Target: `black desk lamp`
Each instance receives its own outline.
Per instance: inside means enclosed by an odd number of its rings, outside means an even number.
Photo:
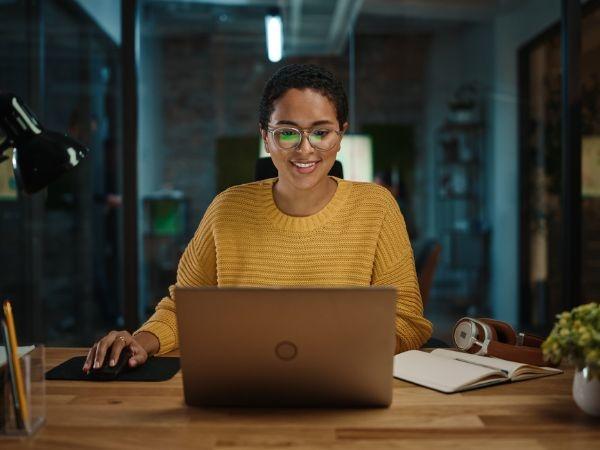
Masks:
[[[66,172],[79,164],[89,151],[86,147],[66,135],[45,129],[21,99],[10,93],[0,93],[0,163],[8,158],[2,154],[9,148],[14,148],[12,163],[18,188],[29,194],[34,193],[42,189]]]
[[[7,150],[13,147],[13,155],[12,162],[18,189],[30,194],[34,193],[42,189],[66,172],[79,164],[89,151],[87,148],[66,135],[45,129],[39,122],[35,116],[18,97],[10,93],[0,92],[0,164],[9,158],[3,154]],[[16,390],[20,390],[19,400],[14,400],[17,428],[26,428],[28,436],[33,432],[31,419],[24,402],[23,381],[17,356],[13,355],[13,364],[9,364],[11,383],[13,387],[13,398],[17,399]],[[3,337],[7,348],[12,348],[15,353],[17,342],[13,326],[12,331],[13,339],[8,339],[7,334],[3,325]],[[44,422],[37,420],[35,429]]]

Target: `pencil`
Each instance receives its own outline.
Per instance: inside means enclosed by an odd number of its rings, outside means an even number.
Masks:
[[[8,371],[9,380],[15,380],[16,378],[15,369],[12,356],[12,349],[9,344],[9,333],[4,317],[1,321],[3,341],[7,344],[5,346],[6,350]],[[14,409],[14,413],[16,420],[16,425],[18,429],[24,429],[25,426],[22,420],[22,417],[17,388],[15,382],[9,381],[12,395],[12,405]]]
[[[12,309],[10,302],[7,300],[3,302],[3,307],[6,324],[8,329],[9,341],[7,347],[10,345],[11,349],[15,375],[16,379],[12,381],[16,384],[18,398],[18,402],[20,407],[22,423],[27,427],[29,423],[29,415],[28,406],[26,400],[24,384],[18,353],[18,347]]]

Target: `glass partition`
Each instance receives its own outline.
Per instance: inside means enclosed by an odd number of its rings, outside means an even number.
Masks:
[[[121,149],[119,92],[120,86],[119,47],[76,1],[8,1],[0,3],[0,89],[22,96],[45,126],[52,130],[66,132],[90,148],[89,156],[79,167],[31,198],[6,187],[0,194],[0,228],[2,232],[1,260],[6,262],[0,275],[1,297],[14,299],[21,339],[43,341],[50,345],[88,345],[108,328],[113,328],[122,323],[120,276],[120,188],[119,157]],[[6,186],[12,186],[12,168],[4,162],[0,167],[0,186],[4,177],[7,181]]]
[[[516,324],[519,315],[518,284],[518,107],[520,94],[516,77],[519,47],[559,18],[560,1],[486,2],[477,5],[460,2],[341,2],[250,2],[242,4],[219,1],[186,2],[146,0],[141,3],[140,91],[140,203],[144,212],[142,232],[142,320],[149,315],[175,277],[177,261],[213,196],[230,185],[253,181],[255,161],[262,156],[258,131],[258,103],[264,83],[277,68],[292,62],[313,62],[331,69],[344,84],[350,98],[350,135],[341,151],[345,175],[384,184],[397,199],[407,223],[419,271],[425,271],[436,247],[442,249],[432,286],[424,288],[427,314],[436,326],[436,336],[448,339],[453,323],[463,315],[491,315]],[[273,63],[268,58],[265,19],[278,6],[283,26],[283,60]],[[365,158],[357,172],[352,166],[358,158]]]
[[[350,101],[350,129],[339,156],[346,178],[379,183],[391,190],[405,216],[419,274],[433,273],[433,281],[421,286],[428,317],[435,323],[435,336],[448,340],[453,323],[463,315],[489,315],[516,325],[520,319],[533,326],[548,320],[561,274],[556,272],[554,243],[560,219],[555,182],[561,170],[556,161],[560,51],[555,34],[531,42],[560,19],[560,0],[488,2],[440,1],[393,2],[383,1],[311,1],[139,0],[138,109],[138,243],[127,243],[129,251],[139,251],[139,321],[144,321],[175,279],[177,262],[212,198],[226,187],[255,180],[256,161],[266,156],[260,146],[257,107],[265,81],[280,67],[291,62],[313,62],[332,70],[345,86]],[[122,219],[121,182],[122,136],[120,42],[107,29],[119,29],[120,17],[95,15],[93,2],[67,0],[0,2],[0,89],[19,93],[48,127],[68,132],[93,149],[85,165],[31,199],[16,194],[9,165],[0,164],[0,202],[1,260],[12,262],[0,273],[1,296],[14,298],[25,334],[49,343],[86,345],[106,330],[122,326]],[[584,21],[584,174],[584,290],[586,298],[596,295],[596,194],[594,168],[596,141],[596,13],[587,12]],[[282,60],[269,55],[265,19],[275,13],[280,13],[283,33]],[[525,128],[519,128],[519,111],[529,118]],[[597,1],[589,1],[585,11],[592,11]],[[527,181],[520,189],[519,170]]]
[[[562,296],[563,268],[561,249],[562,229],[562,145],[561,136],[562,116],[562,81],[560,27],[557,23],[523,47],[521,54],[521,88],[523,95],[521,158],[522,169],[521,268],[521,312],[523,322],[543,332],[553,324],[556,315],[564,309]],[[600,298],[600,285],[597,274],[600,263],[600,248],[598,238],[600,227],[600,193],[598,182],[600,178],[600,148],[598,112],[600,108],[600,67],[597,62],[600,51],[600,1],[590,1],[583,7],[581,76],[582,82],[582,230],[582,261],[581,268],[582,298],[573,300],[575,305]]]

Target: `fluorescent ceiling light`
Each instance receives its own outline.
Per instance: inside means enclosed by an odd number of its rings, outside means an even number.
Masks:
[[[276,62],[280,61],[282,57],[283,41],[282,19],[278,12],[274,11],[265,16],[265,22],[267,42],[268,59],[272,62]]]

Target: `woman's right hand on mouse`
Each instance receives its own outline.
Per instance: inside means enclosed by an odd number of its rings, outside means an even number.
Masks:
[[[140,332],[134,337],[126,330],[118,331],[113,330],[93,345],[89,351],[82,370],[87,373],[92,369],[101,368],[106,356],[109,366],[114,366],[117,362],[122,351],[128,346],[132,354],[128,362],[129,367],[135,367],[144,364],[147,360],[149,356],[157,352],[159,348],[159,344],[158,340],[152,333],[146,332]]]

